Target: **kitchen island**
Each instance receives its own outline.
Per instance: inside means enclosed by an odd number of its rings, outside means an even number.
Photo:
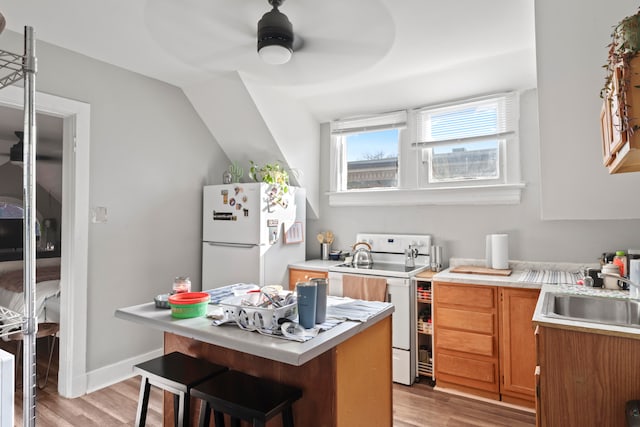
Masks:
[[[169,310],[156,308],[152,302],[116,310],[116,317],[164,331],[164,353],[177,351],[214,362],[242,372],[302,388],[303,397],[293,405],[295,426],[318,426],[392,425],[391,339],[391,315],[394,309],[391,304],[365,322],[346,321],[304,343],[267,336],[243,330],[231,325],[213,326],[211,320],[205,317],[186,319],[172,318]],[[165,392],[164,407],[164,425],[173,425],[173,408],[171,395]],[[266,425],[279,426],[282,420],[277,416]],[[195,403],[192,407],[196,415],[200,406]],[[209,312],[217,310],[216,306],[210,305]]]

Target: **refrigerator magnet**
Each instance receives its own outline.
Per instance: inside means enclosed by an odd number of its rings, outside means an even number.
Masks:
[[[236,210],[241,210],[242,208],[242,204],[238,203],[236,205]]]
[[[243,212],[244,216],[247,217],[249,216],[249,210],[245,208],[244,207]]]
[[[228,204],[228,190],[221,190],[221,194],[223,197],[223,204]]]
[[[236,203],[235,198],[231,198],[229,201],[229,205],[231,206],[235,206]]]

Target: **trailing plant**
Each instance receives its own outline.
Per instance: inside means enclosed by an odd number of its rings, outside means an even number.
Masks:
[[[611,112],[617,114],[621,119],[621,133],[627,130],[634,131],[637,126],[632,127],[628,125],[630,119],[626,113],[627,109],[627,93],[630,84],[631,74],[630,64],[631,60],[637,56],[640,51],[640,8],[637,13],[626,17],[613,27],[611,35],[611,42],[608,46],[608,52],[607,63],[602,67],[606,70],[605,83],[600,92],[600,96],[608,102],[612,104],[612,100],[615,96],[618,106],[619,112]],[[616,73],[618,73],[619,78],[616,78]]]

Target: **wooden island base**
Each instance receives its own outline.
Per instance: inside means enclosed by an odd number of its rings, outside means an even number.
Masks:
[[[333,426],[392,426],[392,406],[391,315],[301,366],[296,366],[225,348],[168,332],[164,334],[164,353],[176,351],[202,358],[238,371],[288,384],[302,389],[303,397],[293,405],[294,421],[296,426],[318,427]],[[164,426],[173,426],[173,396],[165,391],[164,402]],[[192,425],[197,425],[200,402],[192,398]],[[282,425],[282,417],[278,416],[266,423],[268,427]]]

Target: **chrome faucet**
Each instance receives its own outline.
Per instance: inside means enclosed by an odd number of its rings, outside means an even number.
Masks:
[[[618,286],[622,287],[619,282],[625,283],[631,287],[637,288],[635,292],[630,292],[632,298],[640,299],[640,284],[634,282],[624,277],[615,274],[605,273],[600,273],[598,276],[602,278],[607,277],[616,278],[618,281]]]

